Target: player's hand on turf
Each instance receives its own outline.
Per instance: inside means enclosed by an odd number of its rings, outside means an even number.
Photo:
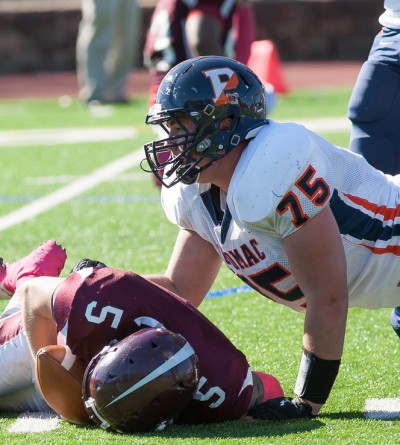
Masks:
[[[312,409],[311,406],[306,403],[298,397],[293,398],[282,397],[278,397],[256,405],[250,409],[248,413],[256,420],[279,420],[302,419],[310,419],[316,417],[311,414]]]
[[[92,260],[85,258],[86,259],[82,259],[72,268],[71,273],[76,272],[85,268],[93,267],[106,267],[106,265],[105,264],[101,262],[96,260]]]

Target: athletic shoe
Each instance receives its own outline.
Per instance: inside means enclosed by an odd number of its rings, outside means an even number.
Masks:
[[[34,277],[47,276],[55,277],[59,276],[64,266],[67,256],[65,250],[54,241],[50,240],[42,244],[27,256],[15,262],[7,264],[0,269],[0,283],[5,290],[11,294],[14,294],[16,288],[20,286],[26,281]]]

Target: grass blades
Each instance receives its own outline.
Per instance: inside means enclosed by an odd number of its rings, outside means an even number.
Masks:
[[[398,445],[400,441],[400,420],[365,420],[364,408],[366,399],[399,397],[400,380],[397,367],[400,345],[389,324],[389,309],[373,311],[351,309],[349,317],[345,350],[339,377],[329,400],[320,416],[315,421],[269,422],[230,422],[218,425],[172,426],[162,432],[128,436],[111,433],[92,427],[81,428],[61,422],[56,430],[39,433],[17,433],[8,431],[17,419],[17,413],[3,413],[0,417],[0,442],[7,445],[24,443],[61,445],[68,444],[212,445],[236,445],[240,444],[265,445],[301,445],[334,443],[338,445]],[[0,231],[0,255],[7,261],[18,259],[46,239],[55,239],[66,247],[68,255],[64,276],[80,258],[89,257],[102,261],[111,266],[143,273],[161,272],[166,268],[177,230],[165,217],[159,201],[159,193],[146,173],[137,165],[128,168],[114,177],[32,218]],[[84,141],[66,145],[62,139],[54,144],[0,145],[2,164],[2,183],[0,193],[0,222],[14,211],[67,186],[79,178],[84,177],[122,157],[141,149],[143,143],[153,138],[151,131],[143,125],[147,107],[147,97],[138,97],[130,105],[90,109],[73,100],[30,100],[0,101],[0,143],[4,131],[40,129],[134,128],[137,136],[129,139],[94,142]],[[277,376],[288,396],[292,395],[300,359],[303,316],[251,292],[229,297],[206,299],[200,308],[247,356],[253,368],[269,372]],[[350,89],[314,91],[295,91],[279,98],[277,108],[271,117],[277,120],[291,120],[327,117],[346,117]],[[236,277],[223,267],[212,289],[226,289],[243,284]],[[320,133],[336,144],[347,147],[349,138],[347,130],[334,133]]]

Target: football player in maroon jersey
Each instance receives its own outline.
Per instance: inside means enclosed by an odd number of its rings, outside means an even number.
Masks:
[[[273,406],[286,400],[278,380],[270,374],[252,371],[245,356],[204,316],[187,301],[135,274],[105,267],[103,263],[87,260],[81,261],[67,278],[56,277],[62,269],[66,256],[63,250],[63,261],[60,265],[59,250],[47,258],[48,262],[54,262],[57,255],[57,271],[52,277],[40,276],[24,281],[16,290],[0,320],[0,365],[10,371],[0,376],[0,409],[23,410],[45,410],[49,408],[43,399],[35,381],[34,359],[38,350],[44,346],[62,344],[66,346],[69,354],[68,360],[79,360],[85,367],[106,346],[115,340],[120,341],[146,328],[159,328],[171,331],[183,337],[193,348],[198,358],[198,383],[191,399],[176,421],[183,423],[201,423],[240,419],[250,413],[257,419],[276,418]],[[22,266],[15,275],[16,283],[25,274]],[[2,279],[4,283],[12,271],[11,266],[8,276],[6,267]],[[23,307],[22,314],[18,306],[21,297]],[[291,418],[289,411],[284,418]],[[15,343],[19,348],[10,348]]]
[[[24,326],[33,357],[41,347],[58,343],[65,343],[73,355],[77,357],[87,366],[91,359],[113,340],[120,340],[144,328],[165,328],[184,337],[194,349],[199,361],[199,383],[191,400],[181,415],[179,421],[187,423],[204,423],[240,419],[256,404],[284,396],[277,379],[267,374],[252,372],[245,356],[209,320],[187,301],[156,285],[136,274],[100,266],[94,267],[84,267],[65,278],[42,277],[28,281],[21,289],[22,309]]]

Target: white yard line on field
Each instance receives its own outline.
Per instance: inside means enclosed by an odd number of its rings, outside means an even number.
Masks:
[[[15,421],[11,425],[8,430],[9,432],[20,433],[34,433],[41,432],[50,431],[54,430],[58,428],[60,423],[60,418],[55,414],[43,412],[24,412],[19,415]]]
[[[0,148],[9,147],[45,145],[54,145],[71,144],[89,142],[105,142],[132,139],[137,136],[137,132],[134,128],[126,127],[109,128],[99,127],[97,128],[76,128],[54,129],[41,129],[27,130],[5,131],[0,131]]]
[[[329,133],[341,131],[350,131],[351,127],[351,123],[348,118],[344,117],[340,117],[336,118],[335,117],[331,118],[325,118],[307,119],[301,120],[303,119],[296,120],[295,122],[304,126],[310,130],[318,133],[320,132]]]
[[[373,399],[367,399],[365,405],[365,418],[368,419],[384,420],[399,419],[400,417],[400,398],[387,398],[379,399],[375,398]]]
[[[43,176],[27,177],[25,180],[25,184],[29,186],[52,185],[58,184],[59,185],[63,185],[68,183],[81,177],[82,176],[76,175],[61,175],[57,176]],[[144,172],[127,173],[123,174],[119,174],[118,177],[110,178],[110,181],[127,182],[133,182],[141,180],[147,176],[148,178],[148,173]]]
[[[54,192],[49,194],[30,203],[25,206],[10,213],[0,218],[0,232],[15,225],[30,219],[46,211],[83,193],[105,181],[109,180],[121,173],[139,164],[144,157],[143,150],[141,149],[112,162],[105,166],[94,171],[88,175],[78,179]]]

